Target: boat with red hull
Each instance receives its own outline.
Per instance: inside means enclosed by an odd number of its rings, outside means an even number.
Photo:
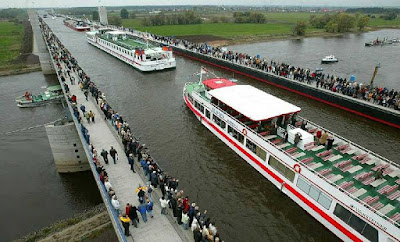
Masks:
[[[186,104],[202,124],[272,183],[284,194],[290,198],[338,237],[346,241],[400,241],[400,165],[393,162],[334,133],[314,123],[299,116],[300,108],[249,85],[240,85],[227,79],[216,77],[202,81],[201,76],[207,72],[202,69],[199,82],[186,83],[183,89],[183,98]]]

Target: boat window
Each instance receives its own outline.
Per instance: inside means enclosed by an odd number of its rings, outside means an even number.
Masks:
[[[246,147],[254,153],[256,153],[256,145],[251,141],[247,138],[246,139]]]
[[[287,167],[281,162],[277,159],[271,155],[269,157],[268,164],[276,170],[283,175],[289,180],[293,182],[295,174],[291,169]]]
[[[256,146],[256,155],[260,157],[261,159],[265,161],[266,159],[266,151],[265,151],[258,146]]]
[[[243,144],[244,142],[244,136],[241,134],[242,133],[234,129],[229,125],[228,126],[228,133],[237,140]]]
[[[206,109],[206,116],[209,120],[211,118],[210,113],[208,109]]]
[[[334,214],[344,222],[350,226],[369,240],[373,242],[377,242],[378,240],[378,233],[377,229],[374,228],[363,220],[339,204],[337,204],[334,211]]]
[[[220,119],[220,118],[213,114],[213,121],[219,126],[224,129],[225,129],[226,125],[226,123]]]
[[[197,109],[202,113],[204,113],[204,107],[196,101],[195,100],[195,105],[196,109]]]
[[[332,199],[330,198],[323,192],[318,188],[315,186],[311,184],[304,179],[300,177],[299,178],[296,185],[299,188],[304,192],[310,196],[310,197],[316,201],[326,209],[329,209],[331,205],[332,201]]]

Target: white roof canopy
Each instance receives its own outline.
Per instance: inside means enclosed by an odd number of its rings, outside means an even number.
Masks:
[[[115,31],[111,31],[105,33],[107,34],[114,35],[119,35],[126,34],[126,32],[122,31],[117,31],[119,30]]]
[[[249,85],[234,85],[236,86],[231,86],[219,88],[212,90],[208,92],[209,94],[237,111],[247,117],[254,121],[258,121],[270,119],[276,117],[287,114],[298,112],[301,110],[300,108],[287,102],[280,99],[272,95],[266,93],[256,88]]]

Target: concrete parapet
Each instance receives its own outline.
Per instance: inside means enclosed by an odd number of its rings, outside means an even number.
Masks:
[[[39,56],[40,64],[43,74],[47,75],[54,74],[55,74],[55,70],[45,43],[42,36],[38,18],[36,12],[32,9],[28,9],[29,20],[30,20],[35,41],[34,41],[36,46],[35,50],[37,55]]]

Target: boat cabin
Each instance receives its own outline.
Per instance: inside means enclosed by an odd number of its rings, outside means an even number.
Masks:
[[[211,102],[218,107],[229,114],[235,119],[241,122],[258,133],[263,136],[271,134],[276,136],[278,127],[286,127],[289,122],[293,119],[295,114],[302,110],[298,107],[271,95],[249,85],[240,85],[224,83],[220,83],[219,85],[227,85],[221,88],[216,88],[208,91],[208,94],[211,98]],[[210,81],[208,88],[214,87],[215,82]],[[303,136],[306,138],[307,134]]]
[[[110,32],[106,32],[105,34],[108,39],[110,39],[114,41],[125,40],[127,39],[126,33],[122,31],[108,31]]]
[[[208,79],[204,81],[203,82],[204,85],[207,91],[208,91],[219,88],[224,87],[233,86],[237,84],[225,78],[211,78],[213,79]]]

